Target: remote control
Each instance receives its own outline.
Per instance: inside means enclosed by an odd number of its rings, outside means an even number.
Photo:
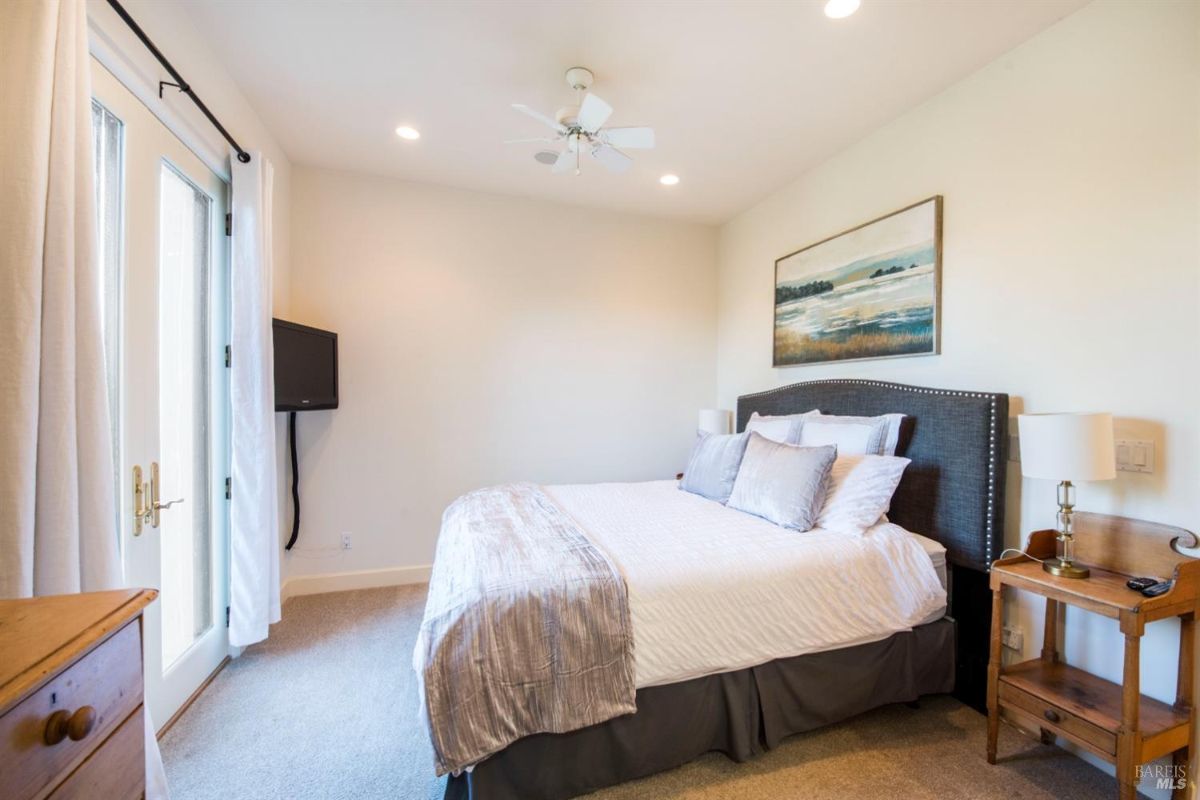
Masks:
[[[1141,591],[1154,585],[1159,582],[1156,578],[1144,577],[1136,577],[1127,581],[1127,587],[1136,591]]]
[[[1172,588],[1172,582],[1168,582],[1155,583],[1154,585],[1141,590],[1141,594],[1146,597],[1156,597],[1166,593]]]

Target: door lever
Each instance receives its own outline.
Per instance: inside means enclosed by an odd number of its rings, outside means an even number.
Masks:
[[[151,515],[151,525],[155,528],[160,528],[160,510],[168,509],[174,505],[185,502],[183,497],[164,502],[160,502],[160,470],[157,462],[152,462],[151,467],[150,498],[148,509]]]
[[[182,497],[164,502],[160,501],[160,470],[157,462],[152,462],[150,470],[150,482],[144,482],[141,466],[134,465],[133,470],[134,508],[134,536],[140,536],[146,523],[155,528],[160,528],[160,511],[186,501]]]

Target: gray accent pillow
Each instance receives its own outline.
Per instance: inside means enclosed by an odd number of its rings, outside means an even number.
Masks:
[[[788,529],[807,531],[814,527],[824,504],[831,469],[837,457],[837,448],[833,445],[806,447],[772,441],[756,433],[752,433],[728,502],[729,507],[760,517]]]
[[[721,503],[727,502],[734,485],[750,434],[716,435],[702,434],[697,440],[680,485],[681,489]]]

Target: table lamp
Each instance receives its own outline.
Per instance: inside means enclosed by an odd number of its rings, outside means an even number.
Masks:
[[[1108,413],[1052,413],[1048,414],[1023,414],[1019,416],[1019,437],[1022,474],[1026,477],[1059,480],[1057,525],[1058,558],[1046,560],[1043,564],[1044,569],[1054,575],[1069,578],[1086,578],[1089,573],[1088,568],[1075,563],[1072,521],[1075,498],[1074,481],[1110,480],[1115,478],[1115,458],[1112,416]]]
[[[720,409],[704,409],[699,412],[698,425],[698,432],[714,435],[725,435],[731,433],[731,414],[728,410]]]

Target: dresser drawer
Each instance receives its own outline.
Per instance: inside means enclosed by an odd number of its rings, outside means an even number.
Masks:
[[[145,727],[143,707],[139,708],[77,768],[50,796],[50,800],[136,800],[142,797],[145,780]]]
[[[1116,735],[1089,722],[1056,705],[1005,682],[1002,675],[998,689],[1001,708],[1008,707],[1023,713],[1039,726],[1056,732],[1094,751],[1108,755],[1116,755]]]
[[[44,795],[45,790],[56,785],[116,730],[142,703],[141,625],[135,619],[0,717],[0,773],[3,777],[5,799],[22,800]],[[94,710],[94,721],[89,731],[76,740],[64,735],[57,744],[46,744],[47,723],[55,712],[64,711],[71,715],[86,706]],[[76,716],[75,736],[83,733],[82,716]]]

